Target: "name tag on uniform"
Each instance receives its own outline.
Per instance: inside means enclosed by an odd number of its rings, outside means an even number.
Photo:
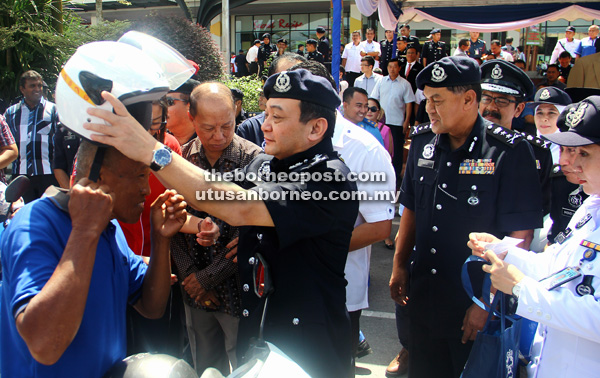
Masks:
[[[539,282],[544,284],[547,290],[552,290],[556,288],[581,276],[581,271],[580,273],[579,267],[567,267],[563,269],[539,281]]]
[[[434,167],[434,161],[421,158],[419,158],[418,161],[418,167],[423,167],[431,169],[435,168]]]
[[[495,170],[495,163],[490,159],[467,159],[460,163],[459,170],[459,174],[493,174]]]

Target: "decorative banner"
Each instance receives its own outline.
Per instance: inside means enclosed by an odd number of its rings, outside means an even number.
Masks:
[[[369,16],[377,10],[379,15],[381,25],[387,30],[395,30],[398,22],[398,19],[403,13],[400,7],[392,0],[356,0],[357,7],[361,13],[366,16]]]

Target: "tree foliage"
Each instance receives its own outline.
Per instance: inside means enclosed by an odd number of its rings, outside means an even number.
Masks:
[[[228,78],[222,82],[230,88],[236,88],[240,90],[244,93],[243,107],[246,111],[253,112],[260,112],[258,105],[258,100],[263,86],[262,81],[258,79],[256,75],[249,76],[238,78]]]

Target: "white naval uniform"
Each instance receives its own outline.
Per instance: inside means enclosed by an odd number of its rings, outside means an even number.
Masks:
[[[365,172],[384,172],[387,178],[387,182],[366,182],[356,181],[358,192],[365,192],[371,196],[377,191],[395,192],[395,175],[389,154],[381,144],[370,133],[347,120],[338,111],[334,135],[332,139],[334,150],[340,154],[342,159],[352,172],[356,173]],[[345,268],[345,277],[348,282],[346,289],[346,305],[349,312],[357,311],[368,307],[368,286],[370,263],[371,245],[354,251],[349,252]],[[394,219],[394,206],[391,200],[369,201],[360,200],[359,205],[359,212],[354,228],[366,222],[372,223]]]
[[[600,244],[600,197],[594,195],[587,198],[574,215],[568,226],[574,233],[561,244],[556,243],[543,253],[536,254],[512,247],[505,258],[506,262],[513,264],[527,276],[521,281],[521,287],[516,314],[540,323],[532,346],[532,361],[528,367],[529,378],[562,377],[574,377],[581,378],[600,376],[600,287],[600,254],[592,261],[585,261],[581,266],[582,275],[558,288],[548,291],[539,280],[559,271],[564,268],[578,266],[587,248],[579,244],[584,240]],[[575,292],[576,286],[582,282],[583,275],[592,275],[595,294],[581,296]],[[586,223],[578,227],[578,222],[585,218],[587,213],[593,217]]]

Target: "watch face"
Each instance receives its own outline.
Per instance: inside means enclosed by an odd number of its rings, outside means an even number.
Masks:
[[[154,156],[154,160],[159,166],[163,167],[167,165],[171,162],[171,152],[163,148],[156,151]]]

